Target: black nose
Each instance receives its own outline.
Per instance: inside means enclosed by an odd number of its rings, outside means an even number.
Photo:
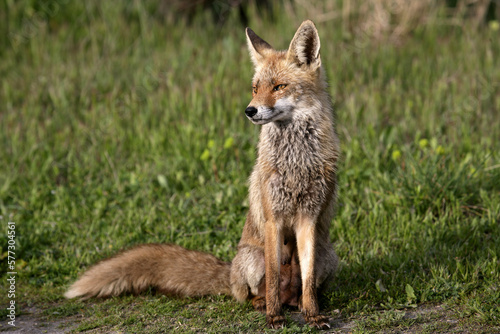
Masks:
[[[246,108],[245,113],[248,117],[252,117],[258,112],[257,108],[253,107],[254,106],[250,106]]]

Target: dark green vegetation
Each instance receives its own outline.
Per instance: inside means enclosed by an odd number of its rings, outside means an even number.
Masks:
[[[91,302],[65,301],[61,294],[91,263],[139,243],[170,242],[211,253],[227,261],[234,256],[247,209],[246,182],[254,161],[259,128],[248,121],[243,112],[250,99],[252,70],[243,29],[235,15],[222,26],[214,25],[210,15],[199,14],[190,25],[162,20],[152,14],[153,2],[60,2],[48,8],[28,1],[6,1],[2,6],[0,53],[0,208],[2,273],[7,271],[7,221],[16,222],[17,291],[18,317],[31,308],[41,309],[48,322],[70,318],[76,330],[143,332],[246,332],[266,330],[263,316],[225,296],[182,300],[150,294]],[[492,332],[499,331],[500,267],[500,34],[498,22],[476,29],[463,20],[453,21],[438,10],[424,13],[429,18],[395,40],[389,31],[377,37],[355,26],[370,20],[353,15],[349,26],[338,16],[317,24],[322,41],[322,59],[329,77],[336,108],[342,151],[339,209],[330,231],[342,263],[333,291],[322,299],[322,309],[336,320],[354,324],[350,331],[385,331],[418,328],[432,332],[476,328]],[[250,14],[250,27],[277,48],[286,48],[302,18],[316,18],[299,5],[294,14],[287,6],[271,21]],[[441,305],[452,322],[417,312]],[[0,294],[2,326],[5,330],[7,293]],[[289,320],[288,332],[313,331]],[[2,275],[2,292],[7,290],[6,278]]]

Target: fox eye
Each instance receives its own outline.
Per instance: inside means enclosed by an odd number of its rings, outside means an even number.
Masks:
[[[255,87],[252,87],[253,94],[257,94],[257,87],[253,86]]]
[[[278,91],[285,88],[287,85],[285,84],[281,84],[276,86],[272,89],[275,91]]]

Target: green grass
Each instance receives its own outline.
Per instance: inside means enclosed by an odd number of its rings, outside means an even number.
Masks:
[[[143,332],[244,332],[265,330],[265,319],[247,304],[240,305],[226,296],[181,300],[150,294],[84,302],[63,300],[62,293],[88,266],[120,250],[139,243],[171,242],[230,260],[235,254],[247,209],[247,180],[254,161],[259,128],[248,121],[243,112],[251,97],[250,82],[253,74],[243,30],[234,16],[221,27],[199,14],[190,26],[156,17],[151,2],[61,2],[50,11],[31,1],[6,1],[0,43],[0,193],[2,273],[7,271],[7,221],[16,222],[17,294],[18,316],[30,307],[41,308],[48,320],[72,318],[75,330]],[[344,32],[339,18],[317,24],[322,42],[322,55],[336,107],[338,131],[342,148],[339,176],[340,194],[338,211],[330,233],[342,262],[332,292],[322,298],[322,310],[335,318],[355,321],[358,332],[396,330],[421,323],[398,312],[446,304],[449,316],[461,320],[456,324],[426,324],[428,332],[477,327],[494,331],[500,319],[500,242],[500,31],[439,24],[438,20],[413,32],[400,45]],[[273,22],[250,15],[251,28],[277,48],[286,48],[301,20],[300,9],[295,16],[286,11]],[[313,331],[291,319],[287,332]],[[3,322],[9,300],[4,292],[0,296]],[[286,315],[295,319],[293,310]]]

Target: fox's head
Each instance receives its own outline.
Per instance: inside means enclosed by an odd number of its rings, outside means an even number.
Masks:
[[[253,32],[250,28],[246,28],[246,35],[251,58],[255,68],[255,73],[252,86],[252,100],[244,112],[254,124],[265,124],[271,122],[292,120],[297,117],[302,117],[318,100],[326,85],[321,69],[320,50],[320,40],[316,27],[312,21],[307,20],[301,24],[291,42],[288,50],[282,51],[277,51]]]

